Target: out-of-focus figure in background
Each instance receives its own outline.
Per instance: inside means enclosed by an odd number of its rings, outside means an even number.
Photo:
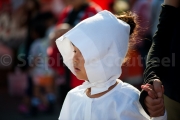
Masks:
[[[69,86],[65,83],[67,82],[65,78],[65,70],[64,65],[63,63],[61,54],[59,53],[57,48],[55,44],[55,40],[60,36],[64,34],[66,32],[71,29],[70,25],[65,23],[63,24],[57,25],[53,31],[54,32],[51,32],[49,36],[50,42],[49,46],[47,50],[48,58],[49,56],[48,64],[51,69],[53,69],[54,72],[55,86],[54,86],[56,90],[57,94],[57,100],[59,104],[60,102],[60,106],[61,105],[63,101],[62,96],[66,96],[66,92],[61,91],[63,90],[67,90],[68,92]]]
[[[34,24],[32,28],[33,32],[32,31],[32,36],[34,40],[30,48],[28,59],[29,59],[30,69],[29,71],[31,76],[33,80],[34,86],[33,93],[33,97],[31,103],[33,106],[34,107],[40,107],[38,108],[46,111],[46,110],[50,109],[51,105],[55,102],[55,97],[53,89],[53,71],[49,68],[48,64],[47,49],[49,45],[49,41],[50,42],[48,38],[49,32],[55,24],[55,19],[52,13],[48,12],[44,12],[39,15],[39,22]],[[44,92],[42,92],[41,88],[44,88]],[[35,111],[34,109],[31,111]],[[48,110],[51,111],[53,110]]]
[[[28,31],[27,38],[24,44],[22,44],[19,50],[19,55],[23,55],[18,64],[18,65],[22,70],[27,72],[28,80],[28,86],[26,94],[27,96],[23,99],[27,99],[24,101],[29,101],[19,106],[19,110],[24,113],[28,114],[33,115],[37,114],[37,110],[43,111],[47,111],[52,108],[50,108],[50,104],[54,101],[53,88],[53,71],[48,67],[47,52],[46,52],[49,45],[49,41],[48,37],[49,33],[53,28],[55,24],[56,21],[54,16],[51,12],[45,11],[41,11],[40,6],[40,5],[37,0],[30,1],[32,0],[27,0],[25,4],[27,8],[28,20],[27,19],[28,27]],[[24,66],[23,63],[25,59],[26,64]],[[42,93],[42,89],[43,87],[43,91]]]

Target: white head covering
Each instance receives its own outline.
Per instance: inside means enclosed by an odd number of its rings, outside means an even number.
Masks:
[[[81,22],[68,32],[56,40],[56,43],[59,50],[67,67],[74,73],[74,69],[72,64],[73,54],[73,47],[71,42],[80,50],[84,58],[85,62],[84,67],[85,67],[88,78],[89,81],[85,81],[79,88],[91,88],[91,95],[106,91],[111,86],[115,83],[117,78],[119,78],[121,74],[121,68],[122,62],[127,52],[129,39],[130,27],[128,24],[116,18],[111,12],[105,10],[100,12],[94,16],[87,19]]]

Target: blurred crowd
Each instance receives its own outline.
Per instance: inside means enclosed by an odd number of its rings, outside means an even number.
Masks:
[[[47,113],[52,113],[55,104],[62,104],[67,93],[71,89],[83,83],[83,81],[78,80],[68,69],[64,64],[61,56],[55,44],[55,40],[72,28],[82,20],[92,16],[104,9],[108,10],[115,14],[119,14],[127,11],[131,11],[137,14],[139,25],[139,31],[140,33],[137,39],[138,43],[132,47],[134,48],[131,53],[131,58],[122,66],[123,72],[120,79],[133,85],[139,89],[143,81],[142,78],[143,71],[145,67],[146,57],[151,44],[151,40],[152,36],[156,30],[158,20],[158,16],[160,12],[160,6],[163,0],[0,0],[0,90],[7,90],[9,95],[14,96],[21,96],[22,98],[21,104],[17,108],[20,113],[28,115],[36,115],[39,111]]]

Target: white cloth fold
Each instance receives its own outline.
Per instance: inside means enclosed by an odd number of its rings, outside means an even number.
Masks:
[[[84,89],[91,88],[91,95],[99,93],[102,91],[104,91],[108,90],[110,86],[114,85],[116,82],[116,80],[111,80],[104,82],[105,81],[99,82],[97,82],[91,83],[87,81],[86,81],[80,86],[79,87],[79,88]]]

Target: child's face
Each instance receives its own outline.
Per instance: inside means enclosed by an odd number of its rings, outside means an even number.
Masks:
[[[73,45],[74,49],[73,64],[74,70],[77,78],[81,80],[88,80],[88,79],[84,66],[85,61],[80,51],[77,47]]]

